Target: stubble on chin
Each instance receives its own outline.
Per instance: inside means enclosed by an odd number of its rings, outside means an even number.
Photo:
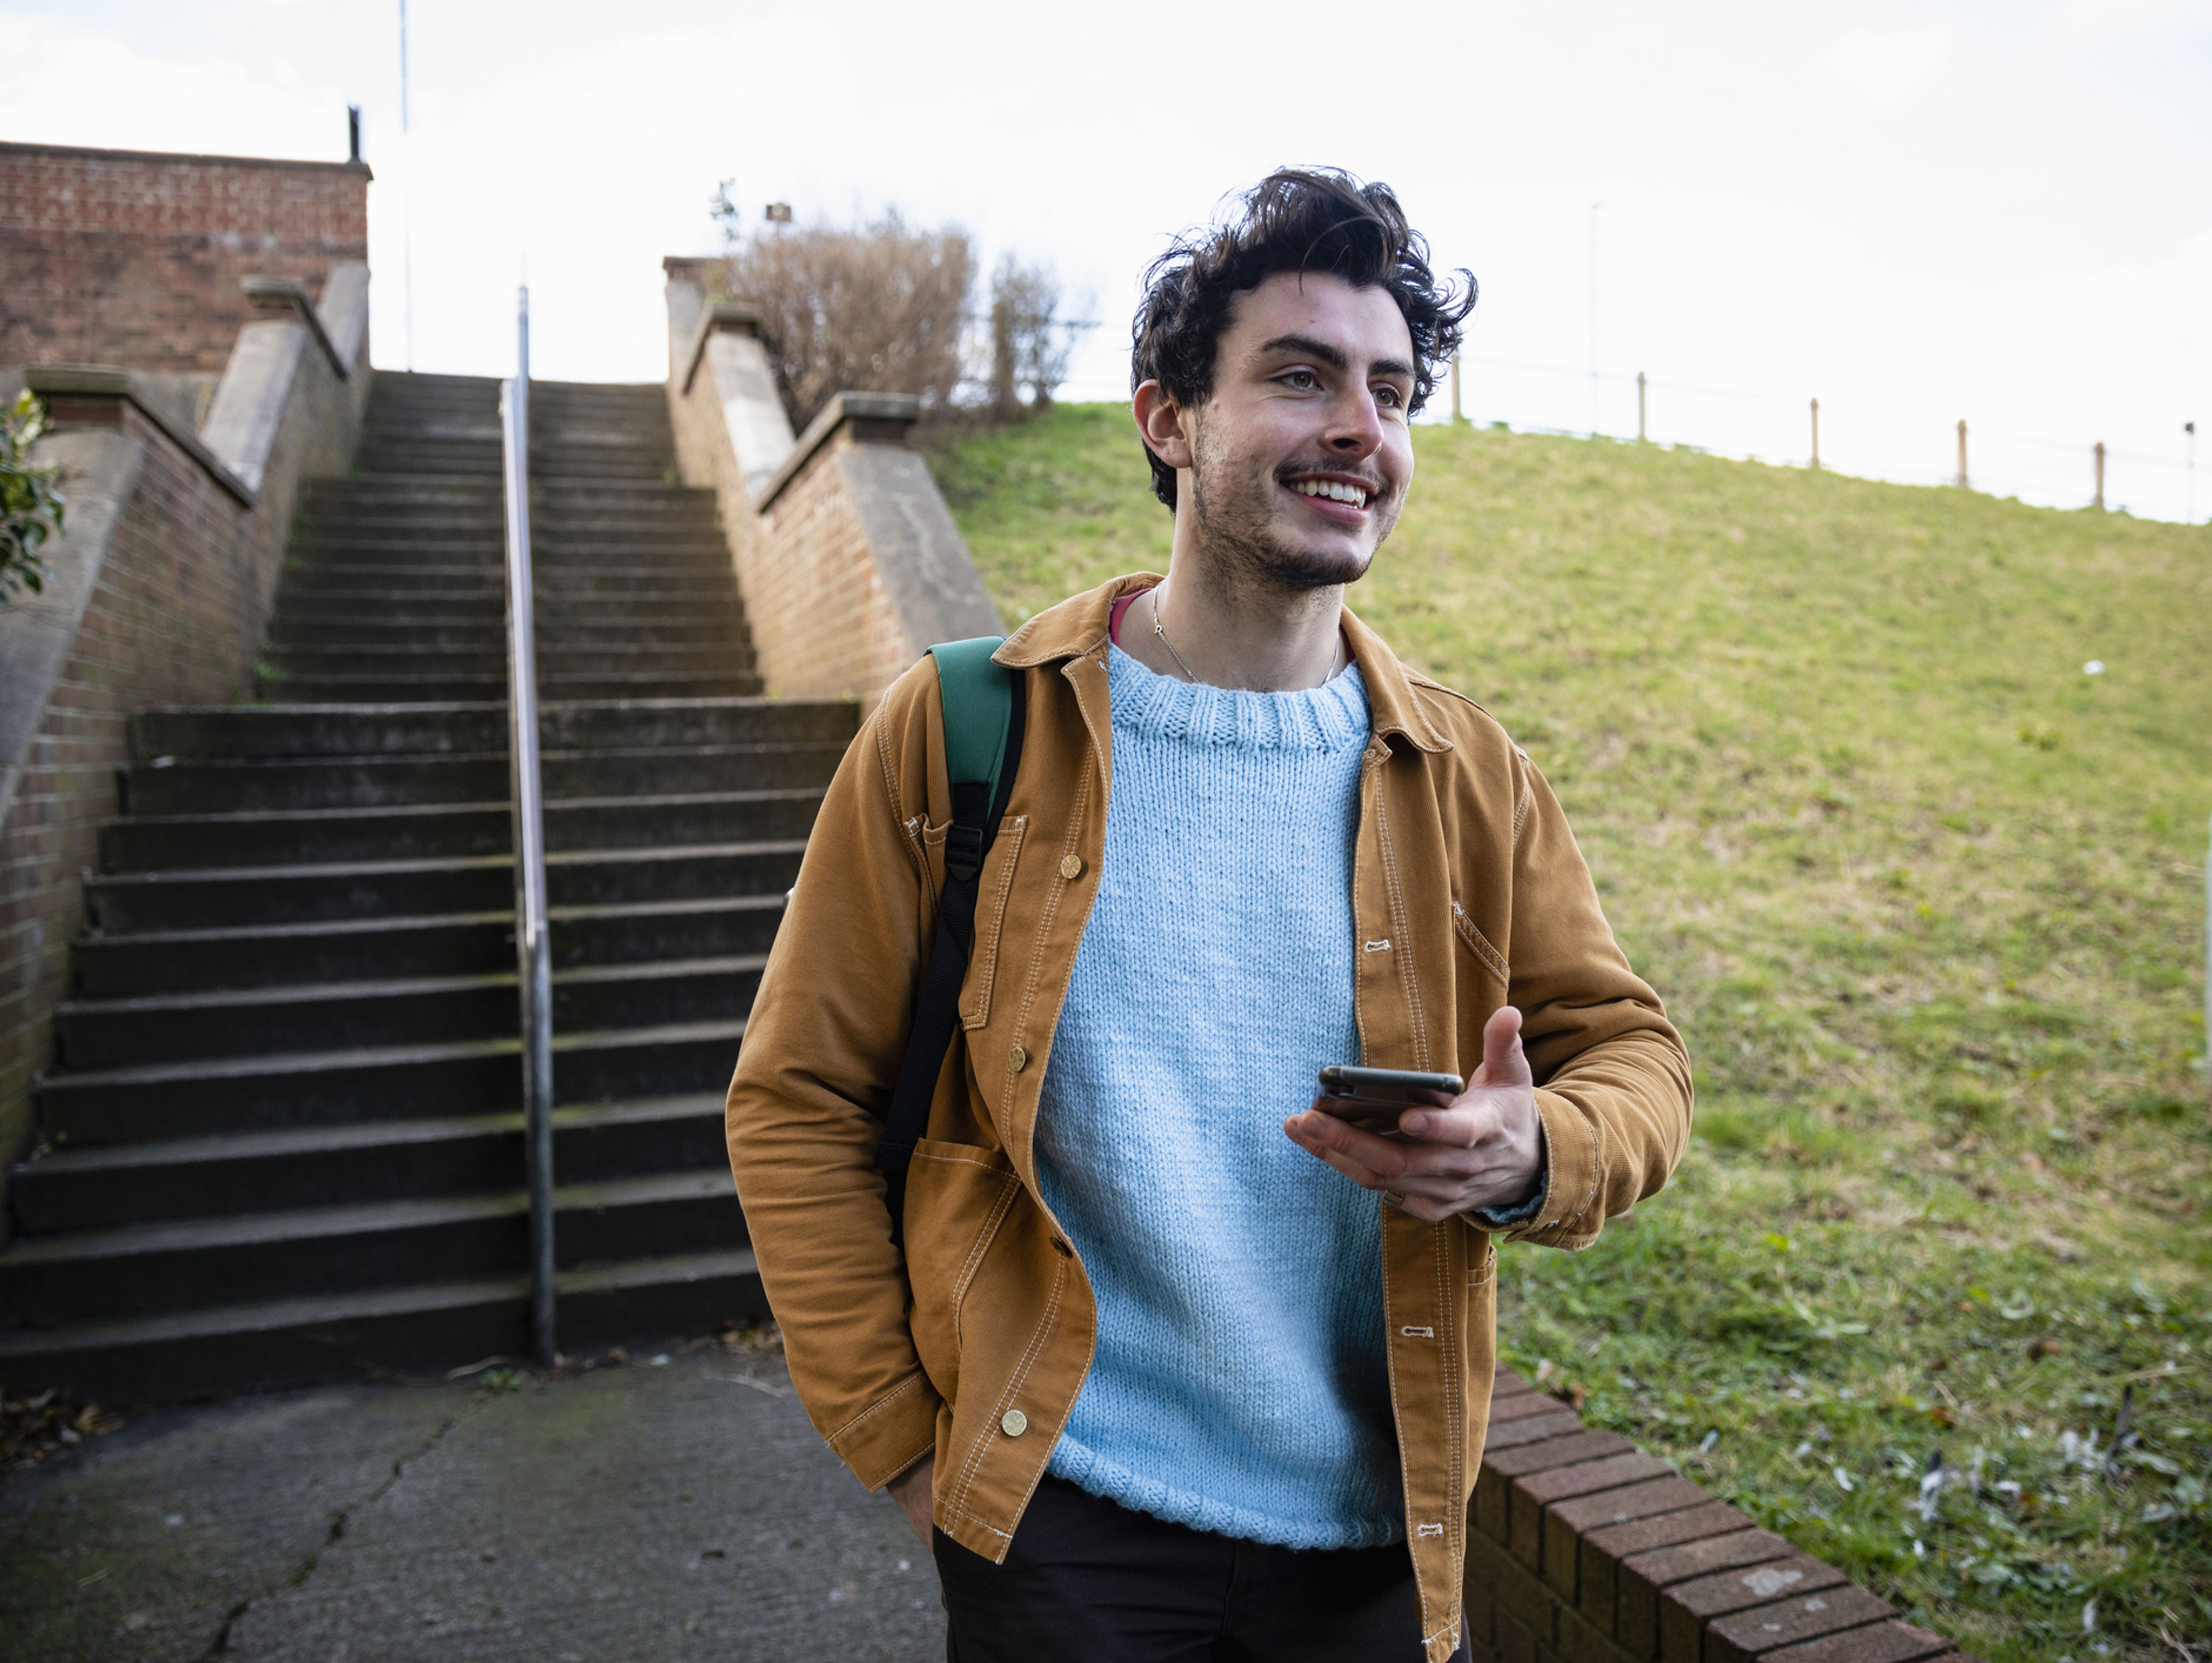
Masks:
[[[1192,507],[1202,552],[1233,585],[1241,580],[1281,590],[1312,590],[1352,584],[1363,577],[1371,562],[1374,548],[1352,555],[1310,548],[1284,531],[1275,516],[1276,478],[1271,474],[1246,476],[1212,451],[1202,424],[1194,443]],[[1395,525],[1395,513],[1379,525],[1374,547],[1378,548]]]

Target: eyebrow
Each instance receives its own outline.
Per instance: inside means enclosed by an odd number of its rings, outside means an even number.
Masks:
[[[1259,349],[1261,354],[1291,353],[1316,358],[1340,372],[1349,367],[1349,359],[1340,349],[1319,339],[1297,334],[1285,334],[1265,342]],[[1415,377],[1412,366],[1396,359],[1383,358],[1370,362],[1369,373],[1398,376],[1410,379]]]

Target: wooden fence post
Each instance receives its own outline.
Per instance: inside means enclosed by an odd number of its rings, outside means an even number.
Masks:
[[[1451,412],[1453,424],[1457,425],[1463,420],[1462,385],[1462,355],[1455,351],[1450,364]]]
[[[2105,508],[2105,481],[2106,446],[2104,441],[2096,441],[2094,448],[2094,507],[2100,512]]]
[[[1644,372],[1639,370],[1637,376],[1638,395],[1638,440],[1639,443],[1646,443],[1646,376]]]
[[[1962,417],[1957,423],[1957,468],[1956,486],[1962,490],[1969,488],[1967,454],[1967,423]]]
[[[1819,446],[1819,422],[1820,404],[1816,396],[1810,399],[1811,437],[1811,455],[1810,468],[1817,471],[1820,466]]]

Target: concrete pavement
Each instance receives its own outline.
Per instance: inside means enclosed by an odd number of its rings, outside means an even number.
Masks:
[[[325,1387],[134,1416],[126,1427],[8,1480],[0,1492],[0,1661],[194,1660],[576,1660],[629,1659],[919,1663],[944,1657],[944,1619],[934,1569],[886,1498],[866,1493],[819,1441],[774,1350],[710,1344],[546,1379],[495,1369],[450,1384]]]

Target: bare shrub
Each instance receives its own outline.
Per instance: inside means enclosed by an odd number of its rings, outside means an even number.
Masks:
[[[1048,264],[1022,264],[1011,252],[1002,257],[994,272],[988,324],[989,364],[987,401],[991,416],[1001,422],[1048,410],[1054,390],[1066,380],[1075,343],[1091,323],[1062,317],[1063,294],[1056,271]],[[1027,407],[1019,401],[1019,388],[1030,390]]]
[[[844,228],[830,225],[765,227],[735,244],[727,263],[730,294],[757,307],[786,410],[795,430],[805,427],[840,390],[918,394],[927,414],[950,410],[963,377],[962,337],[977,269],[969,237],[957,226],[929,230],[911,228],[895,209],[872,221]]]

